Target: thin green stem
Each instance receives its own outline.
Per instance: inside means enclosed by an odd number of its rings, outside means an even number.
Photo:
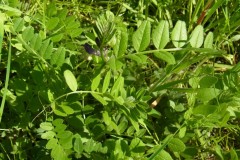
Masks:
[[[6,99],[8,88],[8,84],[10,75],[11,59],[11,33],[9,36],[9,42],[10,40],[9,47],[8,57],[7,64],[7,68],[5,82],[4,91],[1,104],[0,113],[0,124],[1,122],[3,113]]]

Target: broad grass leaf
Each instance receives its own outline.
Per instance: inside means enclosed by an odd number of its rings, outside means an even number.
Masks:
[[[107,105],[108,104],[107,101],[104,100],[103,97],[97,94],[93,93],[91,93],[93,97],[104,105]]]
[[[169,25],[168,21],[164,20],[161,20],[158,25],[153,31],[152,36],[154,46],[158,49],[162,49],[166,46],[169,41]]]
[[[211,32],[209,32],[206,37],[204,43],[204,48],[213,48],[213,33]]]
[[[169,64],[175,64],[176,62],[174,57],[171,53],[162,51],[160,52],[158,52],[154,53],[154,56],[160,59],[165,61]]]
[[[59,18],[57,17],[52,17],[54,18],[50,18],[46,24],[47,31],[48,30],[52,30],[57,26],[59,22]]]
[[[83,144],[81,138],[79,134],[77,134],[76,136],[75,134],[74,144],[73,142],[73,147],[74,151],[76,151],[78,153],[82,153],[83,151]]]
[[[134,49],[137,51],[141,51],[145,50],[148,46],[150,42],[150,35],[151,29],[151,25],[149,21],[143,21],[139,28],[133,33],[132,41],[133,43]]]
[[[111,70],[109,70],[106,75],[104,79],[102,90],[103,93],[106,92],[109,86],[111,78]]]
[[[163,150],[154,158],[152,159],[155,160],[173,160],[173,159],[169,153],[164,150]]]
[[[22,15],[22,11],[21,11],[15,7],[15,8],[9,6],[9,5],[10,4],[6,5],[1,4],[0,7],[0,9],[6,11],[2,13],[9,15],[7,16],[14,16],[18,17]]]
[[[203,101],[209,101],[215,98],[220,94],[220,90],[215,88],[199,88],[201,89],[197,89],[197,98],[198,98]]]
[[[149,160],[154,160],[152,159],[157,160],[159,160],[155,158],[161,153],[159,152],[162,152],[166,146],[170,141],[173,137],[173,135],[171,134],[169,135],[162,141],[164,143],[160,144],[162,145],[156,146],[152,149],[155,149],[153,150],[153,154],[150,156]],[[163,158],[165,158],[164,156]]]
[[[202,25],[197,25],[199,26],[196,26],[191,35],[190,42],[191,46],[196,48],[200,48],[202,46],[204,38],[204,34],[203,27]]]
[[[0,56],[1,54],[2,48],[4,33],[4,20],[2,19],[0,19]],[[3,15],[4,14],[0,13],[0,17],[3,17]]]
[[[181,20],[177,21],[177,22],[174,28],[173,29],[171,36],[172,41],[174,46],[177,48],[179,48],[185,45],[187,40],[187,34],[186,23],[184,21],[180,21]]]
[[[43,122],[39,125],[41,126],[39,127],[45,130],[49,130],[48,131],[53,129],[54,127],[53,128],[52,123],[48,122]]]
[[[64,77],[66,82],[68,86],[71,90],[72,92],[73,90],[73,92],[77,90],[78,86],[77,81],[75,77],[71,71],[69,70],[65,70],[64,73]]]
[[[230,151],[231,160],[238,160],[238,155],[235,149],[232,148]]]
[[[98,74],[93,80],[91,86],[91,90],[93,91],[97,89],[100,83],[101,78],[101,74]]]
[[[120,57],[120,56],[124,55],[125,51],[126,53],[128,42],[128,36],[127,32],[121,31],[118,36],[117,39],[117,41],[113,48],[114,54],[115,52],[116,57]]]
[[[61,47],[59,47],[56,52],[54,52],[51,56],[51,60],[50,61],[52,65],[56,65],[58,67],[62,66],[63,62],[64,64],[65,58],[65,48]]]
[[[177,138],[172,138],[168,144],[168,147],[174,152],[183,152],[186,148],[185,144],[179,139]]]

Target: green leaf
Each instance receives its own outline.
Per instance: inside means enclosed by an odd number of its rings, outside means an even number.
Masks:
[[[68,131],[61,131],[63,132],[59,132],[57,135],[57,137],[61,139],[61,138],[65,139],[63,138],[70,138],[68,137],[72,136],[72,132]]]
[[[41,35],[35,34],[31,40],[30,41],[30,46],[35,50],[39,50],[41,46],[42,42],[42,38],[39,36]]]
[[[28,26],[27,29],[26,27],[22,33],[22,37],[25,42],[27,42],[31,40],[33,38],[34,34],[34,30],[32,26]]]
[[[198,98],[203,101],[209,101],[215,98],[220,94],[220,90],[215,88],[199,88],[201,89],[197,89],[197,98]]]
[[[81,138],[79,134],[77,134],[76,136],[75,134],[75,139],[73,145],[73,147],[74,151],[75,151],[80,154],[83,152],[83,144]]]
[[[142,59],[137,55],[133,54],[128,54],[126,57],[137,62],[139,64],[143,63],[142,62]]]
[[[56,134],[56,133],[52,131],[48,131],[44,133],[41,135],[42,140],[43,139],[52,139]]]
[[[179,138],[183,138],[185,136],[187,128],[185,125],[184,127],[180,128],[179,132],[178,135],[179,133]]]
[[[97,75],[93,80],[91,86],[91,90],[93,91],[97,89],[100,83],[101,77],[101,73]]]
[[[57,110],[53,110],[56,115],[66,117],[68,115],[62,111],[55,109]]]
[[[91,93],[93,97],[104,105],[105,105],[109,104],[102,98],[103,97],[99,95],[94,93]]]
[[[50,39],[46,40],[42,43],[42,44],[40,48],[39,53],[44,59],[50,59],[52,54],[53,47],[53,43],[50,43]]]
[[[8,5],[3,5],[3,3],[1,3],[0,8],[1,9],[5,11],[8,11],[3,13],[7,14],[11,16],[15,16],[18,17],[22,15],[22,11],[21,11],[18,9],[11,7]]]
[[[46,24],[46,27],[48,30],[52,30],[57,26],[59,22],[59,18],[57,17],[52,17],[54,18],[50,18]]]
[[[57,34],[51,37],[52,42],[58,42],[63,38],[64,34],[62,33],[58,33],[60,34]]]
[[[154,46],[158,49],[162,49],[166,46],[169,41],[169,25],[168,21],[164,20],[161,20],[158,25],[153,31],[152,36]]]
[[[202,46],[204,38],[203,39],[204,35],[203,27],[202,25],[198,25],[193,31],[191,35],[190,42],[191,46],[196,48],[200,48]]]
[[[106,112],[103,112],[103,115],[102,113],[104,122],[108,127],[108,131],[110,126],[111,129],[110,130],[114,129],[118,135],[119,133],[120,135],[118,127],[115,122],[113,122],[111,118],[108,113],[109,112],[104,111]]]
[[[185,144],[179,139],[177,138],[172,138],[168,144],[168,147],[174,152],[183,152],[186,148]]]
[[[156,160],[173,160],[173,159],[169,153],[164,150],[160,150],[162,151],[153,159]]]
[[[106,92],[109,86],[111,78],[111,70],[109,70],[106,75],[104,79],[102,90],[102,93]]]
[[[51,123],[55,126],[57,126],[63,124],[63,119],[58,118],[56,119]]]
[[[238,160],[238,154],[237,154],[235,149],[231,148],[233,149],[230,150],[231,160]]]
[[[113,48],[114,54],[115,52],[116,57],[120,57],[120,56],[124,55],[125,51],[126,53],[128,42],[128,36],[127,31],[123,32],[125,31],[121,31],[118,36],[117,41]]]
[[[67,113],[65,114],[69,115],[74,113],[74,110],[70,107],[64,104],[62,104],[61,106],[60,104],[62,111],[63,109],[64,113]]]
[[[111,124],[111,120],[112,121],[110,116],[109,116],[108,112],[104,111],[102,114],[104,122],[107,126]]]
[[[158,52],[154,53],[154,56],[160,59],[165,61],[169,64],[175,64],[176,62],[174,57],[171,53],[162,51],[160,52]]]
[[[60,138],[59,140],[59,144],[61,144],[61,146],[65,149],[71,149],[72,147],[72,142],[73,136],[72,132],[68,131],[65,131],[61,132],[56,136]]]
[[[0,20],[0,56],[1,54],[3,41],[4,33],[4,22],[3,18],[1,19]],[[3,13],[0,13],[0,17],[3,17]],[[0,59],[1,61],[1,57]]]
[[[198,115],[208,116],[208,115],[212,114],[217,110],[218,106],[214,105],[208,105],[210,104],[202,105],[204,104],[200,105],[194,108],[193,110],[193,114]]]
[[[39,127],[45,130],[49,130],[48,131],[53,129],[54,127],[53,128],[52,123],[48,122],[43,122],[39,125],[41,126]]]
[[[77,81],[75,77],[71,71],[69,70],[65,70],[64,73],[64,77],[66,82],[68,86],[73,92],[77,90],[78,86]]]
[[[17,18],[13,20],[14,25],[13,26],[15,32],[19,32],[22,31],[22,30],[24,26],[24,19],[22,18]]]
[[[94,149],[95,143],[93,139],[91,139],[86,142],[88,143],[85,143],[84,148],[84,150],[88,153],[92,152]]]
[[[59,160],[67,160],[68,158],[67,154],[64,150],[61,145],[56,145],[56,147],[52,149],[51,155],[54,159]]]
[[[129,147],[132,151],[135,147],[136,148],[140,146],[144,146],[143,142],[138,138],[134,138],[134,140],[133,138]]]
[[[209,32],[206,37],[204,43],[204,48],[213,48],[213,33],[211,32]]]
[[[121,133],[123,133],[128,127],[128,121],[126,120],[122,120],[118,126],[120,134]]]
[[[111,94],[113,95],[114,94],[118,94],[120,88],[122,88],[124,84],[124,78],[120,76],[119,76],[117,80],[115,82],[111,90]]]
[[[52,149],[56,147],[57,145],[58,140],[54,138],[50,139],[46,145],[47,150],[48,149]]]
[[[107,64],[110,68],[111,70],[116,71],[116,58],[114,57],[110,57],[110,58],[107,63]]]
[[[177,22],[174,28],[173,29],[171,36],[172,42],[173,40],[173,45],[178,48],[179,48],[185,45],[187,40],[187,34],[186,23],[184,21],[180,21],[181,20],[177,21]]]
[[[73,32],[70,32],[71,39],[72,38],[74,38],[79,36],[79,34],[80,36],[83,31],[83,29],[81,28],[75,28],[71,31]]]
[[[68,127],[64,124],[57,124],[55,128],[54,129],[55,132],[61,132],[63,131]]]
[[[133,43],[134,49],[137,51],[141,51],[145,50],[148,46],[150,42],[150,37],[151,25],[149,21],[144,21],[137,30],[137,31],[133,33],[132,41]]]
[[[63,62],[64,64],[65,56],[65,48],[61,47],[59,47],[56,52],[53,53],[51,57],[51,63],[52,65],[56,65],[58,67],[62,66]]]
[[[202,77],[199,83],[201,89],[202,88],[209,88],[214,85],[218,82],[218,78],[214,76],[207,75],[203,77]]]

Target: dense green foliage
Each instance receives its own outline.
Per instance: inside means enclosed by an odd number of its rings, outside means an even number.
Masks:
[[[102,1],[100,0],[36,1],[2,0],[0,4],[0,80],[1,90],[0,131],[1,135],[0,144],[0,158],[5,159],[54,159],[58,160],[73,159],[123,160],[128,159],[170,160],[175,159],[228,159],[237,160],[240,156],[240,130],[239,126],[240,114],[240,63],[238,63],[240,47],[240,1],[214,0],[185,1],[137,0]],[[94,48],[91,49],[100,55],[88,54],[84,47],[85,42]]]

